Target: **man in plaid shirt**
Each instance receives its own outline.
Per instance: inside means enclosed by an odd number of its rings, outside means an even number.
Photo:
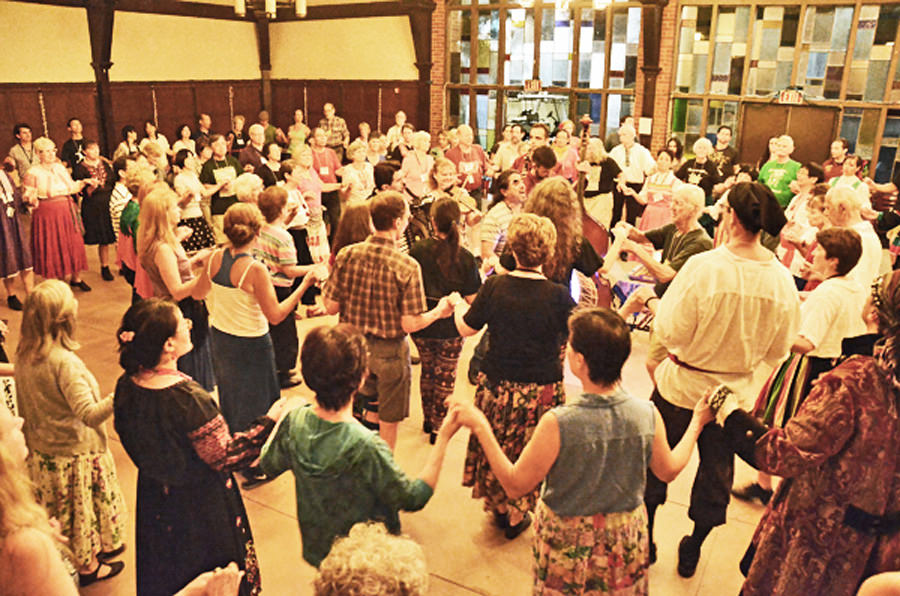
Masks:
[[[331,275],[324,289],[323,298],[328,314],[340,313],[340,321],[356,326],[366,336],[369,352],[369,376],[358,395],[363,404],[376,402],[381,437],[394,449],[399,422],[408,416],[411,381],[410,355],[407,335],[453,313],[453,307],[445,296],[434,309],[427,311],[420,266],[415,260],[395,248],[409,221],[410,212],[404,197],[396,191],[384,191],[375,196],[369,204],[375,232],[365,241],[345,247],[337,255]]]

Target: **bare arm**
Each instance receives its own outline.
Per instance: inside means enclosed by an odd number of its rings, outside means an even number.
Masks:
[[[461,336],[468,337],[476,334],[479,330],[471,327],[467,325],[464,319],[465,314],[468,312],[468,308],[464,309],[456,308],[454,312],[454,321],[457,329]],[[467,296],[466,300],[470,305],[471,303]],[[474,300],[473,296],[472,300]]]
[[[654,257],[644,246],[628,240],[623,245],[623,249],[631,253],[648,269],[652,276],[660,282],[665,283],[674,279],[676,272],[673,268],[666,264],[658,262]]]
[[[434,489],[436,486],[449,441],[461,426],[453,414],[448,414],[445,418],[438,432],[437,439],[434,447],[431,451],[425,465],[419,475],[419,478]]]
[[[434,308],[424,313],[413,315],[401,315],[401,327],[405,333],[412,333],[422,329],[430,325],[439,319],[450,316],[453,311],[453,307],[445,295]]]
[[[202,275],[182,283],[175,254],[172,247],[162,244],[156,252],[154,262],[158,269],[163,282],[175,301],[179,301],[187,297],[193,297],[197,299],[203,299],[209,291],[208,278]]]
[[[457,412],[460,423],[470,427],[477,438],[490,464],[491,469],[510,498],[518,498],[532,491],[546,476],[559,455],[560,441],[558,422],[554,413],[547,413],[540,419],[532,437],[515,463],[511,462],[503,451],[494,435],[484,414],[472,404],[456,405],[452,411]]]
[[[269,276],[268,272],[262,264],[257,262],[253,262],[248,266],[252,268],[248,274],[249,288],[243,288],[252,293],[257,300],[263,313],[270,324],[275,325],[283,321],[296,307],[302,295],[310,286],[314,279],[314,275],[306,275],[298,288],[282,301],[278,302],[273,285]]]

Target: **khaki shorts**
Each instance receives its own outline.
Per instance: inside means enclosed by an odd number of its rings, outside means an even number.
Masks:
[[[367,335],[369,374],[359,394],[379,401],[378,414],[381,421],[392,423],[400,422],[409,415],[409,408],[411,385],[411,366],[409,344],[406,336],[398,339],[385,339]]]
[[[658,334],[655,334],[653,327],[652,321],[649,333],[649,342],[647,358],[648,361],[654,361],[659,363],[668,358],[669,353],[660,340]]]

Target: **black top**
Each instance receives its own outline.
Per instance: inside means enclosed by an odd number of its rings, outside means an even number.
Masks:
[[[438,241],[431,237],[418,242],[411,247],[408,254],[420,264],[428,309],[434,308],[442,297],[456,291],[465,296],[476,294],[481,286],[481,281],[478,266],[473,255],[464,248],[460,247],[459,256],[455,266],[451,267],[450,276],[445,276],[438,265],[435,252]],[[435,321],[427,327],[412,334],[417,337],[430,338],[451,338],[460,336],[452,316]]]
[[[401,145],[406,147],[407,151],[412,151],[414,147],[404,144],[406,143],[400,143],[389,153],[387,159],[393,161],[402,162],[404,157],[403,153],[401,151]]]
[[[729,145],[725,149],[721,150],[715,149],[709,157],[709,160],[716,164],[719,176],[723,179],[734,175],[735,164],[738,162],[738,154],[736,150]]]
[[[84,139],[75,140],[70,138],[63,145],[60,152],[60,160],[64,162],[69,168],[73,168],[84,159]]]
[[[481,329],[486,323],[490,336],[489,348],[482,364],[482,370],[491,382],[508,381],[523,383],[551,384],[562,380],[562,364],[560,352],[567,335],[567,318],[574,304],[565,286],[543,279],[531,279],[508,275],[497,275],[486,280],[464,318],[465,324],[474,329]]]
[[[281,169],[279,167],[278,171],[273,172],[267,163],[254,170],[254,173],[262,179],[264,187],[267,188],[271,187],[284,180],[284,175]]]
[[[223,160],[216,160],[214,156],[204,163],[199,176],[200,181],[204,184],[217,184],[220,180],[220,173],[229,168],[234,169],[233,173],[227,173],[227,178],[233,181],[244,171],[239,161],[231,155],[226,155]],[[229,206],[237,202],[237,197],[233,193],[229,196],[221,197],[218,191],[211,198],[211,215],[223,215]]]
[[[574,261],[566,268],[564,278],[551,280],[558,283],[563,284],[570,290],[571,282],[572,270],[576,269],[588,277],[593,276],[596,271],[602,266],[604,262],[603,258],[598,255],[593,247],[585,237],[582,237],[580,247]],[[506,270],[511,271],[516,269],[516,262],[511,250],[507,245],[500,257],[500,263]]]
[[[696,158],[692,158],[684,163],[676,172],[676,176],[685,183],[699,185],[703,190],[708,200],[712,195],[712,190],[715,184],[719,183],[720,179],[717,166],[709,158],[702,164],[696,163]]]
[[[661,227],[646,231],[645,236],[657,250],[662,250],[662,262],[678,272],[691,256],[709,250],[713,249],[713,242],[703,228],[692,229],[682,236],[673,222]],[[671,282],[659,282],[653,287],[657,296],[662,297]]]
[[[584,196],[588,198],[601,194],[613,192],[615,185],[615,178],[622,172],[616,161],[608,157],[597,164],[591,164],[591,172],[586,176],[585,185]],[[599,177],[595,170],[595,169],[599,170]]]

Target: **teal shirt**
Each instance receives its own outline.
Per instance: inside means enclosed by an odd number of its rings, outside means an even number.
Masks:
[[[797,178],[797,174],[801,166],[799,162],[790,159],[782,164],[778,163],[774,160],[770,160],[761,168],[759,176],[759,181],[769,187],[773,192],[782,207],[786,207],[790,202],[794,194],[790,189],[790,183]]]
[[[120,216],[120,232],[132,238],[133,243],[136,251],[136,243],[139,211],[140,209],[139,203],[135,200],[131,198],[124,208]]]
[[[310,406],[294,409],[287,415],[263,449],[260,464],[266,475],[276,476],[287,470],[294,472],[298,519],[302,538],[304,560],[317,567],[328,553],[335,538],[347,534],[354,523],[381,520],[392,533],[400,532],[399,510],[414,511],[423,508],[433,494],[433,489],[422,480],[409,478],[397,465],[387,444],[376,434],[357,423],[329,422],[318,417]]]

